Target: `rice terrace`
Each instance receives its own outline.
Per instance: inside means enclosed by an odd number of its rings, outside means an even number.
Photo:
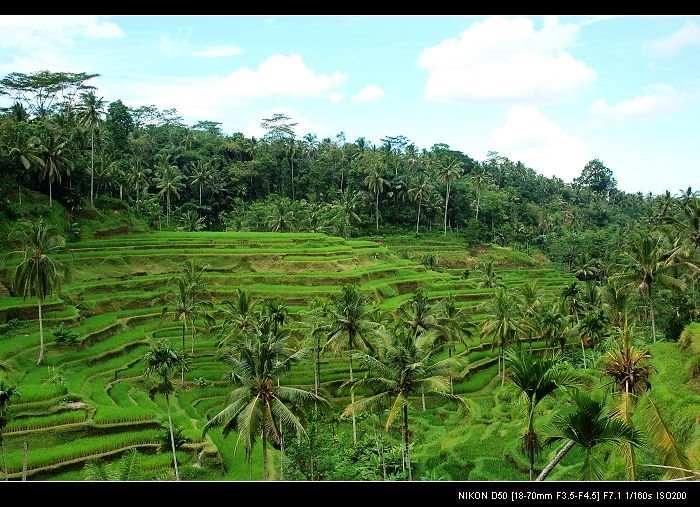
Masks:
[[[219,121],[182,119],[177,110],[101,98],[95,74],[41,71],[8,73],[0,82],[0,230],[0,481],[57,481],[450,481],[696,480],[700,479],[700,199],[689,178],[680,191],[628,192],[598,157],[585,161],[568,181],[492,151],[480,160],[441,142],[422,149],[404,135],[382,137],[378,143],[305,133],[293,117],[278,112],[258,122],[261,134],[227,133]]]

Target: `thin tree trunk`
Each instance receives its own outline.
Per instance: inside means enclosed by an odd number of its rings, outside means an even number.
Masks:
[[[555,456],[546,467],[545,467],[535,481],[543,481],[549,474],[552,470],[564,457],[570,450],[574,447],[575,443],[573,440],[569,440],[565,445]]]
[[[652,287],[650,283],[649,288],[648,296],[649,298],[649,303],[651,318],[652,331],[653,343],[656,343],[656,337],[655,320],[653,304]]]
[[[320,347],[319,338],[317,337],[316,341],[315,354],[314,377],[314,381],[315,395],[317,396],[319,395],[320,381]]]
[[[475,218],[477,222],[478,220],[479,211],[480,203],[480,193],[477,194],[476,210],[476,214]]]
[[[505,377],[505,366],[504,349],[505,348],[501,347],[501,358],[502,366],[501,387],[505,386],[504,385]]]
[[[293,158],[290,157],[291,177],[292,197],[293,202],[295,199],[295,192],[294,175],[294,171]]]
[[[90,195],[91,205],[95,206],[94,205],[94,197],[93,199],[94,193],[93,191],[94,187],[94,127],[91,131],[91,176],[90,191]]]
[[[376,227],[377,232],[379,230],[378,223],[378,202],[379,192],[376,193],[375,209]]]
[[[167,201],[166,220],[166,227],[169,228],[169,224],[170,204],[170,195],[168,191],[167,194]],[[184,350],[184,345],[183,348]]]
[[[419,227],[420,217],[421,211],[422,197],[419,199],[418,214],[416,226],[416,233],[417,235],[419,231]]]
[[[260,433],[262,433],[262,446],[263,468],[263,480],[266,481],[268,480],[268,467],[267,444],[267,438],[264,430]]]
[[[200,208],[202,205],[202,185],[200,182],[199,189],[199,202]]]
[[[422,403],[422,411],[425,412],[426,410],[426,406],[424,388],[421,393]]]
[[[447,221],[447,212],[449,199],[450,187],[449,183],[448,182],[446,189],[446,198],[444,214],[444,235],[446,235]]]
[[[18,185],[18,190],[19,202],[20,207],[22,203],[22,196],[21,189],[21,185]]]
[[[40,342],[40,346],[39,357],[37,362],[37,366],[41,365],[44,359],[45,352],[44,341],[43,325],[42,312],[42,304],[41,299],[38,298],[38,312],[39,320]]]
[[[191,351],[191,355],[194,355],[195,339],[196,328],[194,322],[192,322],[192,336]]]
[[[406,403],[403,407],[403,428],[405,447],[405,458],[408,470],[409,477],[408,480],[412,482],[412,473],[410,457],[409,429],[408,422],[408,406]]]
[[[356,422],[355,409],[352,412],[352,418],[353,440],[353,446],[356,446],[357,437],[356,430]],[[352,383],[354,379],[353,375],[352,360],[352,353],[350,353],[349,362],[350,382]],[[351,405],[354,405],[354,391],[351,387]]]
[[[182,347],[183,353],[184,355],[185,345],[185,324],[183,321],[182,330]],[[181,371],[181,386],[184,387],[184,366],[183,364]]]
[[[179,481],[180,479],[177,461],[176,454],[172,421],[171,415],[170,400],[169,396],[166,394],[166,401],[167,407],[171,446],[173,455],[173,460],[175,471],[176,476],[176,480]]]
[[[22,477],[22,481],[26,481],[27,477],[28,459],[28,443],[25,441],[23,444],[23,456]]]
[[[50,204],[50,208],[52,208],[52,188],[50,176],[49,177],[49,192]]]

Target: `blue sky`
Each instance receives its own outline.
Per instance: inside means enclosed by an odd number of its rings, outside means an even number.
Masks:
[[[619,187],[627,191],[677,192],[686,186],[700,187],[698,127],[700,119],[700,17],[664,16],[530,16],[112,16],[0,16],[0,75],[45,69],[97,73],[98,94],[109,101],[119,98],[132,107],[153,104],[161,108],[175,108],[189,125],[199,120],[221,121],[225,132],[260,136],[260,120],[280,111],[298,122],[297,135],[315,132],[321,139],[343,132],[349,142],[361,135],[378,144],[384,136],[404,134],[421,149],[441,141],[481,161],[490,150],[523,162],[542,173],[572,181],[589,159],[598,158],[614,171]]]

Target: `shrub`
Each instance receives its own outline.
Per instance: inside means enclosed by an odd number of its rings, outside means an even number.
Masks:
[[[69,329],[65,328],[63,323],[60,323],[60,325],[52,330],[52,331],[57,343],[61,345],[74,346],[79,343],[79,336],[76,332]]]

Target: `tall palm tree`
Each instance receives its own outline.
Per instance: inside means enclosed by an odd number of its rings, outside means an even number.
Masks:
[[[353,415],[359,410],[390,406],[384,430],[389,430],[397,416],[401,414],[402,420],[401,427],[404,465],[408,472],[408,480],[412,481],[412,471],[410,455],[409,408],[411,404],[409,397],[418,393],[435,396],[459,403],[462,407],[466,408],[466,402],[457,396],[450,394],[449,377],[461,360],[455,357],[433,362],[433,354],[437,350],[428,334],[416,338],[410,331],[401,329],[391,335],[389,343],[376,357],[365,353],[354,353],[355,357],[363,364],[367,366],[370,373],[365,378],[349,382],[352,394],[359,389],[367,392],[371,395],[356,401],[352,400],[343,412],[343,416]]]
[[[43,167],[44,161],[41,157],[41,153],[31,139],[25,141],[18,136],[15,144],[9,147],[8,155],[16,162],[18,166],[28,172],[35,168],[40,169]],[[18,201],[21,206],[22,203],[22,198],[21,189],[22,177],[18,177]]]
[[[447,345],[449,357],[455,354],[455,344],[458,343],[466,344],[466,339],[473,337],[473,334],[476,329],[476,325],[469,321],[470,317],[466,307],[457,308],[454,294],[449,293],[447,297],[439,302],[436,308],[436,317],[435,328],[438,334],[438,341],[442,341]]]
[[[476,199],[475,204],[475,218],[478,222],[478,218],[480,207],[481,199],[484,187],[486,186],[489,181],[488,175],[484,167],[480,163],[472,174],[470,178],[474,189]]]
[[[538,481],[544,480],[552,470],[574,446],[579,445],[585,450],[585,456],[579,475],[579,480],[599,480],[603,477],[599,465],[593,454],[593,450],[596,446],[609,444],[639,446],[642,439],[641,433],[623,420],[614,417],[605,409],[606,401],[594,398],[588,394],[580,391],[572,394],[576,407],[573,411],[563,416],[555,416],[555,423],[562,434],[549,437],[546,443],[551,443],[562,440],[567,440],[566,444],[554,457],[537,478]]]
[[[499,281],[503,278],[495,272],[494,267],[494,261],[489,261],[482,264],[481,268],[483,271],[481,280],[478,285],[482,288],[490,288],[503,287],[503,284]]]
[[[584,309],[584,305],[582,299],[583,292],[579,286],[577,281],[573,281],[567,286],[562,289],[561,294],[561,301],[562,305],[570,315],[575,317],[577,325],[580,324],[580,316]],[[583,335],[581,333],[580,338],[584,368],[585,370],[587,368]]]
[[[130,167],[128,178],[129,183],[134,186],[136,196],[135,200],[137,213],[139,210],[139,205],[141,201],[140,196],[140,189],[143,188],[147,189],[150,183],[151,170],[147,167],[143,166],[137,158]]]
[[[104,112],[105,101],[101,98],[97,98],[93,90],[81,94],[81,103],[79,104],[80,118],[81,125],[86,127],[90,130],[91,136],[91,166],[90,170],[91,174],[90,201],[94,205],[94,162],[95,142],[94,144],[95,132],[102,123],[102,116]]]
[[[458,180],[461,177],[462,173],[463,164],[454,157],[450,157],[442,163],[438,169],[438,174],[440,178],[446,185],[445,198],[444,221],[444,233],[446,236],[447,222],[447,213],[450,193],[452,184]]]
[[[183,177],[177,165],[170,162],[170,155],[164,153],[159,155],[159,160],[156,169],[157,173],[156,182],[156,186],[160,189],[159,196],[165,195],[167,201],[166,226],[169,227],[169,220],[171,205],[171,197],[179,198],[179,192],[183,187]]]
[[[202,195],[203,187],[211,182],[213,178],[213,173],[211,167],[208,163],[198,160],[192,170],[192,175],[190,181],[191,185],[198,185],[199,189],[199,205],[202,206]]]
[[[665,247],[661,236],[645,233],[641,233],[631,241],[623,255],[623,260],[618,266],[620,272],[612,277],[631,284],[638,284],[637,289],[646,296],[649,303],[653,341],[656,342],[655,310],[653,304],[653,293],[654,281],[666,287],[678,290],[685,290],[685,283],[674,274],[678,267],[685,267],[696,271],[700,271],[698,267],[687,261],[677,259],[678,248],[669,249]]]
[[[648,350],[640,350],[631,345],[630,338],[635,331],[628,325],[626,315],[624,324],[620,331],[621,339],[620,348],[609,352],[602,373],[611,379],[613,391],[619,399],[616,417],[628,424],[632,425],[632,416],[637,405],[639,397],[651,388],[650,377],[656,370],[647,362],[652,357]],[[647,395],[648,406],[644,415],[650,432],[649,441],[663,458],[663,465],[679,468],[690,468],[689,460],[683,448],[678,443],[663,420],[657,407]],[[636,463],[633,445],[623,445],[623,456],[627,464],[628,477],[632,480],[636,480]],[[677,478],[683,476],[679,471],[671,468],[667,472],[667,478]]]
[[[347,239],[349,237],[350,229],[354,223],[358,223],[361,221],[356,212],[359,201],[358,194],[347,189],[338,192],[338,198],[332,203],[333,221],[340,235]]]
[[[3,429],[8,421],[9,411],[9,406],[12,398],[22,396],[16,386],[10,385],[6,385],[4,382],[0,382],[0,450],[2,454],[3,470],[5,477],[5,481],[8,481],[8,475],[3,436]]]
[[[205,434],[210,428],[221,426],[225,437],[232,431],[238,432],[235,452],[242,441],[249,461],[253,447],[259,435],[262,442],[263,480],[268,480],[268,460],[267,449],[269,440],[275,445],[281,445],[282,433],[285,428],[296,431],[298,437],[307,437],[303,424],[303,404],[312,402],[327,404],[326,400],[312,393],[300,388],[279,385],[279,379],[288,371],[292,364],[304,356],[308,352],[305,348],[295,352],[287,346],[287,331],[279,328],[275,333],[270,326],[263,326],[258,332],[250,334],[245,341],[223,353],[220,358],[229,368],[229,380],[235,387],[229,396],[227,406],[209,421],[204,427]]]
[[[530,466],[530,480],[535,479],[534,468],[534,461],[541,448],[538,436],[533,424],[536,406],[547,396],[553,393],[560,388],[567,388],[578,387],[579,382],[574,372],[563,367],[560,355],[536,357],[529,351],[516,351],[512,350],[507,354],[510,365],[509,379],[526,401],[526,415],[527,427],[523,436],[523,449],[528,457]]]
[[[430,194],[433,190],[433,185],[427,173],[421,172],[417,178],[412,179],[408,190],[408,194],[412,201],[418,201],[418,205],[416,227],[416,233],[418,233],[421,214],[421,209],[423,201],[427,199]]]
[[[332,299],[330,319],[331,328],[328,335],[330,341],[345,338],[348,351],[350,383],[354,380],[353,371],[352,353],[360,343],[369,349],[374,351],[373,338],[375,327],[371,317],[371,312],[367,307],[368,300],[361,292],[357,285],[347,285],[342,287],[340,294],[334,295]],[[352,417],[353,435],[353,445],[357,444],[356,423],[354,412]],[[354,403],[354,392],[351,391],[351,403]]]
[[[16,268],[13,280],[13,289],[24,297],[37,296],[40,339],[40,350],[37,365],[41,364],[44,359],[44,340],[42,310],[42,305],[46,298],[52,295],[54,291],[59,291],[63,281],[58,272],[63,271],[63,279],[70,280],[70,269],[54,257],[59,252],[65,250],[65,239],[59,235],[54,227],[45,225],[41,219],[35,223],[26,223],[24,228],[11,232],[7,237],[10,244],[17,242],[21,245],[19,250],[13,251],[6,255],[20,254],[20,262]]]
[[[388,185],[388,181],[383,176],[383,172],[380,167],[380,165],[375,163],[370,168],[367,175],[364,179],[364,183],[367,187],[375,196],[375,208],[376,230],[379,231],[379,196],[383,191],[385,186]]]
[[[257,306],[258,302],[252,298],[248,292],[240,288],[236,288],[236,298],[233,303],[227,300],[222,302],[225,306],[226,315],[222,325],[223,337],[220,343],[225,344],[227,339],[232,336],[244,336],[253,331],[256,323],[255,307]],[[230,326],[231,331],[226,331]]]
[[[517,340],[517,336],[522,330],[517,318],[517,302],[515,296],[505,288],[499,288],[491,300],[480,305],[479,311],[486,313],[487,315],[482,324],[481,329],[482,334],[487,337],[492,337],[492,343],[499,346],[500,350],[498,358],[499,374],[501,374],[501,384],[503,387],[505,380],[505,362],[504,353],[506,348]]]
[[[41,168],[41,178],[48,180],[49,190],[49,197],[50,207],[52,207],[52,186],[54,181],[61,182],[63,172],[70,174],[72,163],[66,155],[68,150],[67,141],[61,138],[60,134],[55,131],[49,131],[41,138],[34,137],[32,142],[43,161]]]
[[[170,379],[171,374],[178,370],[187,370],[189,366],[184,350],[179,351],[172,348],[167,340],[162,340],[147,351],[144,357],[145,370],[144,373],[147,376],[154,376],[159,377],[160,383],[149,393],[152,398],[158,393],[163,394],[166,400],[169,429],[176,480],[180,480],[177,461],[170,405],[170,396],[174,391],[173,385]]]

